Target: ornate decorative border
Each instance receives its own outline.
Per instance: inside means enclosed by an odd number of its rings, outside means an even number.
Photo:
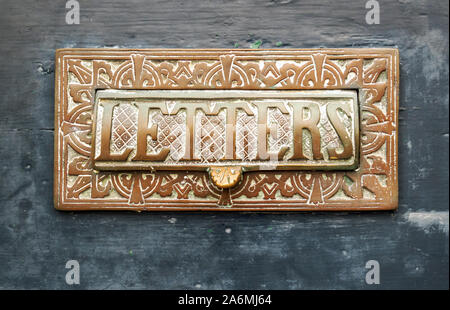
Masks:
[[[56,52],[55,73],[55,151],[54,190],[55,208],[62,210],[252,210],[264,211],[285,210],[384,210],[397,208],[398,192],[398,163],[397,147],[399,55],[397,49],[328,49],[306,50],[155,50],[93,49],[61,49]],[[360,103],[360,167],[355,171],[346,172],[342,171],[276,171],[246,172],[238,185],[230,189],[219,189],[212,184],[205,172],[178,172],[130,173],[119,172],[94,173],[91,158],[91,136],[92,108],[96,89],[296,89],[357,89]]]

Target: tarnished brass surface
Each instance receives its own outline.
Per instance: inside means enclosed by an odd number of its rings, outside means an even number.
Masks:
[[[220,188],[230,188],[237,184],[241,177],[242,171],[242,167],[236,166],[231,167],[229,166],[222,167],[218,166],[210,169],[209,172],[210,176],[213,183]]]
[[[397,49],[242,50],[138,50],[116,49],[63,49],[57,51],[55,66],[55,208],[63,210],[349,210],[384,210],[397,208],[398,160],[397,150],[399,57]]]
[[[205,170],[210,167],[223,166],[242,166],[246,171],[255,170],[296,169],[309,170],[351,170],[356,168],[358,163],[359,128],[357,92],[348,90],[297,91],[201,90],[174,91],[164,90],[160,91],[100,90],[97,94],[94,108],[93,149],[94,168],[98,170]]]

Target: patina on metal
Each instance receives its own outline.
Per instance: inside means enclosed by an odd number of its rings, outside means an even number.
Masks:
[[[121,209],[142,210],[356,210],[391,209],[397,207],[397,130],[398,96],[398,53],[396,49],[290,50],[129,50],[105,49],[64,49],[57,52],[56,62],[55,137],[55,206],[64,210]]]
[[[102,90],[97,92],[94,109],[93,136],[93,155],[94,168],[98,170],[207,170],[214,171],[214,167],[236,167],[230,171],[234,178],[225,178],[214,184],[220,187],[230,187],[230,183],[222,181],[229,179],[236,185],[241,170],[355,170],[358,164],[359,129],[357,93],[349,90],[299,91],[197,90],[193,91],[167,90],[156,91]]]

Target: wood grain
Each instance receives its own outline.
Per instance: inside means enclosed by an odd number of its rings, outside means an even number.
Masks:
[[[380,1],[381,25],[366,25],[364,1],[228,1],[208,0],[178,1],[80,1],[81,25],[65,25],[65,2],[2,0],[0,4],[0,173],[0,288],[71,288],[64,282],[66,261],[77,258],[81,266],[81,284],[76,288],[269,289],[351,289],[448,288],[448,137],[449,71],[448,1]],[[321,47],[399,47],[401,58],[399,145],[399,211],[394,213],[335,214],[311,213],[272,214],[104,213],[62,213],[53,209],[52,201],[54,54],[56,48],[72,47],[189,48],[221,48],[246,47],[261,39],[263,48],[280,47],[304,48]],[[377,259],[381,266],[381,285],[374,287],[365,284],[365,262]]]

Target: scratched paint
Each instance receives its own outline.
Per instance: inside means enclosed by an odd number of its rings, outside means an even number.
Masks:
[[[407,212],[404,216],[407,221],[413,225],[422,229],[427,233],[430,233],[434,228],[444,233],[448,236],[449,232],[449,211],[423,211],[421,212]]]
[[[374,258],[381,263],[381,289],[449,289],[448,185],[448,112],[449,102],[448,1],[380,1],[381,25],[365,25],[364,2],[312,0],[292,1],[247,1],[191,0],[158,1],[156,6],[149,1],[81,1],[81,24],[76,26],[64,24],[65,7],[50,0],[34,1],[3,0],[0,15],[0,173],[0,289],[66,289],[64,265],[68,259],[78,259],[81,267],[81,289],[367,289],[364,279],[366,262]],[[283,48],[354,47],[399,47],[401,63],[399,142],[399,211],[394,213],[340,214],[208,214],[60,213],[54,210],[52,201],[54,49],[66,47],[194,48],[232,48],[236,42],[243,48],[258,40],[262,41],[261,48],[276,48],[276,42],[283,41]],[[176,217],[174,225],[168,220]]]

